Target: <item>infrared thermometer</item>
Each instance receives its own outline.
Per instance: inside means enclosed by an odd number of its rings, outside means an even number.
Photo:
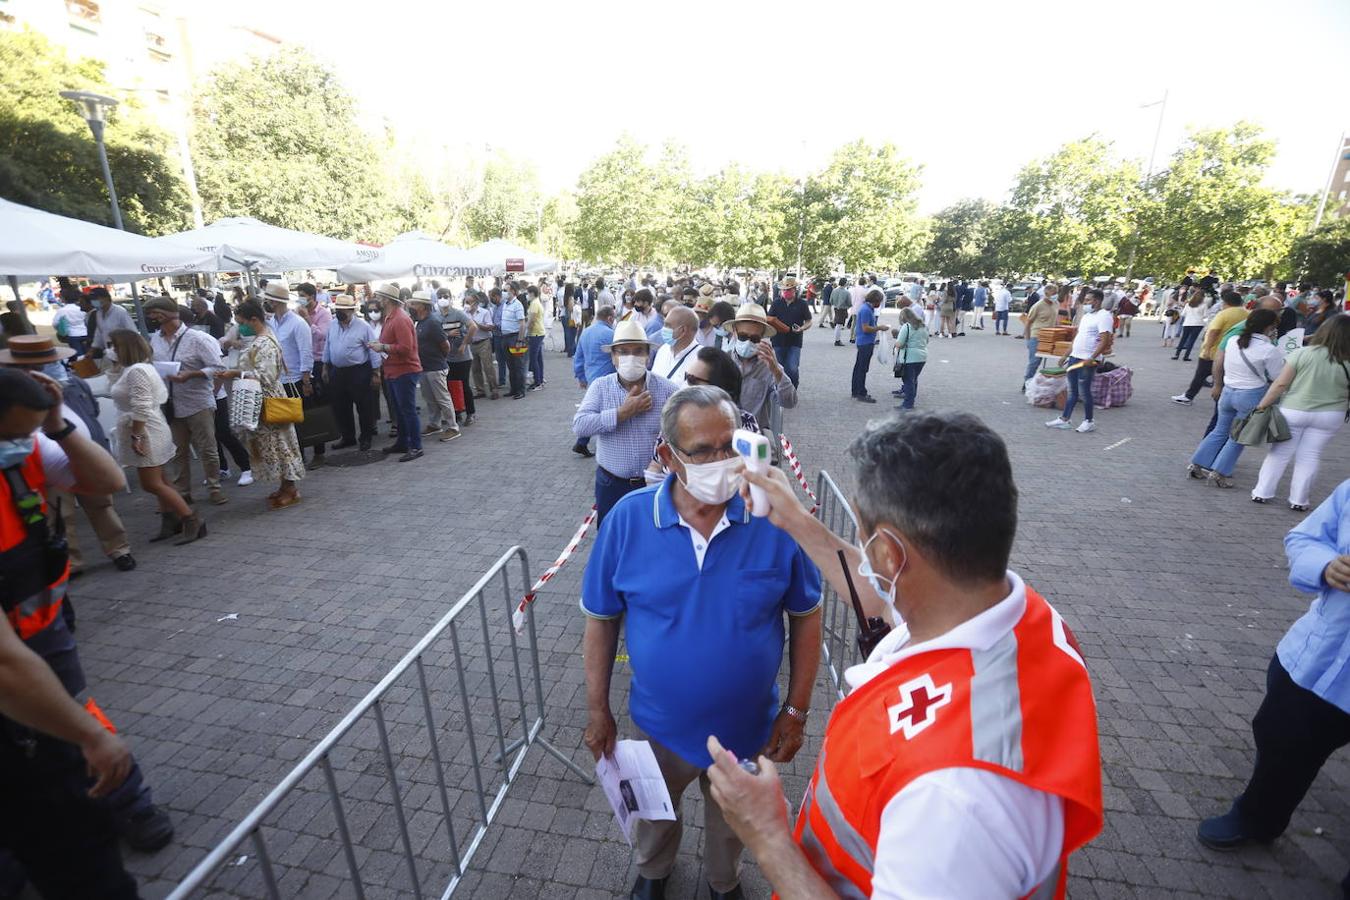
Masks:
[[[743,459],[746,469],[758,473],[766,473],[770,466],[770,449],[769,440],[765,435],[738,428],[733,434],[733,444],[736,451]],[[766,517],[770,511],[770,502],[763,488],[750,484],[752,507],[752,514],[757,517]]]

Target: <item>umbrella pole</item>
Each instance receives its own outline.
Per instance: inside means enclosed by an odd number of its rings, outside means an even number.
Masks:
[[[26,307],[20,294],[18,277],[10,275],[7,279],[17,303],[17,313],[26,328],[30,334],[36,333],[36,329],[32,324],[28,317]]]
[[[132,280],[129,284],[132,296],[134,309],[136,314],[136,324],[142,336],[148,339],[149,333],[146,326],[146,322],[141,300],[136,282]]]

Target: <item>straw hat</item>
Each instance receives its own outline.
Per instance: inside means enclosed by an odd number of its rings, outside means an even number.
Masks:
[[[695,301],[693,308],[696,312],[705,313],[710,313],[716,298],[710,295],[702,295]]]
[[[409,302],[431,306],[434,302],[429,292],[424,290],[417,290],[412,293]]]
[[[338,294],[333,299],[333,308],[344,310],[356,310],[358,305],[354,297],[348,294]]]
[[[8,338],[7,348],[0,351],[0,365],[35,366],[59,361],[75,356],[75,350],[57,346],[50,336],[33,334],[35,335],[14,335]]]
[[[288,285],[283,282],[274,281],[268,283],[263,291],[264,298],[269,301],[277,301],[290,302],[292,298]]]
[[[374,296],[378,298],[391,300],[401,304],[402,300],[398,288],[393,286],[384,286],[374,291]]]
[[[610,343],[601,347],[601,352],[609,352],[614,346],[622,344],[642,343],[652,347],[658,345],[649,339],[642,326],[630,318],[619,323],[615,328],[613,337]]]
[[[711,303],[711,298],[715,297],[715,290],[714,285],[710,282],[705,282],[699,289],[699,294],[700,298],[709,298]]]
[[[732,322],[751,322],[764,325],[766,337],[780,331],[769,319],[765,310],[759,303],[749,303],[741,306]]]
[[[789,276],[784,278],[780,285],[780,289],[784,290],[791,289],[795,290],[798,286],[797,278]]]

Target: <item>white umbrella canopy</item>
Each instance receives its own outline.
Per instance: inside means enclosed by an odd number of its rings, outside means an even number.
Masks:
[[[469,262],[467,250],[451,247],[421,231],[411,231],[398,236],[377,250],[375,258],[338,267],[335,271],[341,281],[356,283],[374,282],[409,277],[419,278],[450,277],[465,275],[485,275],[490,273],[465,265]]]
[[[212,254],[189,247],[162,243],[158,240],[0,200],[0,275],[23,281],[43,279],[53,275],[96,278],[111,281],[130,281],[168,275],[215,271],[215,260]]]
[[[232,271],[242,269],[285,271],[310,268],[333,269],[359,261],[373,259],[378,253],[378,249],[271,225],[246,217],[232,217],[218,220],[204,227],[158,238],[163,244],[194,247],[215,254],[215,271]]]
[[[558,261],[533,252],[503,239],[492,239],[466,252],[472,264],[486,270],[483,274],[510,273],[540,273],[553,271],[558,268]]]

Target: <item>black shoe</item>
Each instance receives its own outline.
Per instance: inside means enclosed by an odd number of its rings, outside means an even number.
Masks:
[[[586,458],[590,458],[594,456],[585,443],[577,443],[571,448],[574,453]]]
[[[310,471],[316,470],[324,465],[325,461],[323,455],[316,455],[306,467]]]
[[[124,572],[134,570],[137,565],[136,561],[129,552],[112,560],[117,569]]]
[[[877,403],[876,398],[870,395],[866,395],[855,398],[858,400],[865,403]]]
[[[399,458],[398,462],[406,462],[415,460],[421,458],[424,454],[423,450],[419,449],[414,450],[410,450],[405,453]]]
[[[394,444],[382,448],[381,452],[385,454],[403,453],[407,451],[407,447]]]
[[[668,878],[656,879],[647,879],[639,874],[630,892],[630,900],[663,900]]]
[[[712,900],[744,900],[745,896],[741,887],[739,884],[727,892],[720,892],[716,890],[709,884],[709,893]]]
[[[150,853],[160,850],[170,842],[174,835],[173,825],[168,815],[157,807],[153,807],[136,814],[120,825],[120,835],[134,851],[145,853]]]
[[[840,341],[834,341],[834,346],[838,347],[842,347],[843,343]]]
[[[1270,843],[1272,839],[1260,839],[1247,834],[1243,826],[1238,811],[1234,808],[1224,815],[1203,820],[1197,828],[1197,838],[1204,846],[1221,851],[1233,850],[1250,842]]]
[[[371,439],[367,438],[368,439],[363,439],[358,442],[358,451],[368,451],[371,449],[372,443]]]
[[[903,396],[903,390],[893,390],[891,392],[893,397],[899,397]]]
[[[513,399],[521,399],[525,397],[526,393],[522,391],[522,392],[515,394],[511,395]]]
[[[357,441],[354,439],[344,439],[332,445],[330,449],[335,450],[340,450],[355,446],[357,446]]]

